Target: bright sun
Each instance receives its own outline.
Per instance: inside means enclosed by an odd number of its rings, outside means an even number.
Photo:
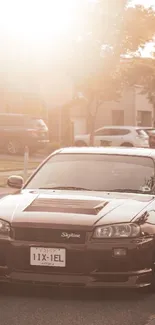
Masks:
[[[49,37],[52,38],[56,38],[69,32],[73,23],[75,8],[77,0],[6,0],[4,1],[0,0],[0,31],[2,34],[2,31],[10,35],[14,39],[23,40],[31,42],[35,41],[44,42],[48,41]]]

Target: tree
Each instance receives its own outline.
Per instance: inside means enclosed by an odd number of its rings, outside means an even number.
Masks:
[[[84,1],[84,7],[82,21],[76,32],[79,36],[78,40],[73,41],[74,47],[72,53],[72,58],[70,67],[75,86],[76,92],[80,91],[87,100],[88,114],[91,120],[91,137],[90,144],[93,145],[93,140],[95,119],[99,105],[106,100],[118,100],[124,85],[132,83],[135,74],[134,69],[138,69],[138,65],[133,64],[129,67],[122,67],[121,58],[127,55],[134,58],[140,55],[139,49],[144,47],[146,43],[152,40],[155,34],[155,13],[151,7],[147,9],[142,6],[138,6],[132,7],[129,1],[125,0],[101,0],[93,3],[90,8],[90,3]],[[146,68],[145,79],[150,82],[150,70]],[[144,85],[144,77],[140,72],[141,79]],[[140,63],[144,68],[144,62]],[[94,107],[93,111],[89,108]],[[147,88],[145,84],[145,89]]]
[[[124,63],[124,64],[121,68],[121,77],[123,81],[123,83],[130,87],[137,85],[141,86],[138,91],[142,94],[145,94],[149,100],[152,104],[155,111],[155,61],[154,57],[150,58],[147,58],[137,57],[135,58],[131,58],[128,63]]]

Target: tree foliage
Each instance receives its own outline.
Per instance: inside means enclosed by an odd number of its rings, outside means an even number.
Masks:
[[[140,51],[149,41],[153,40],[155,33],[155,13],[152,8],[145,8],[142,6],[131,6],[130,1],[124,0],[99,0],[90,5],[87,1],[83,1],[84,5],[83,10],[81,5],[80,9],[83,14],[80,20],[81,24],[77,26],[76,34],[80,37],[73,42],[74,47],[72,53],[71,66],[71,72],[76,91],[81,91],[87,99],[89,110],[89,105],[95,99],[97,107],[101,101],[108,100],[117,100],[121,94],[121,91],[125,84],[129,85],[134,83],[141,82],[148,93],[155,84],[154,70],[154,64],[152,60],[145,62],[144,59],[138,61],[140,57]],[[128,55],[134,59],[128,64],[122,64],[121,58]]]

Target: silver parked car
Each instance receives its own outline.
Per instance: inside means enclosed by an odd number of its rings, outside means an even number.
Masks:
[[[154,128],[145,127],[123,126],[106,126],[104,127],[96,130],[94,136],[94,146],[111,146],[138,147],[145,147],[145,148],[149,147],[149,139],[148,130],[150,130]],[[75,146],[89,146],[90,138],[90,134],[85,134],[87,135],[79,135],[75,136],[75,140],[74,142]]]

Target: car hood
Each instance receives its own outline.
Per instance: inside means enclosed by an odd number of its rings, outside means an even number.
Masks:
[[[149,195],[127,194],[118,193],[94,192],[51,191],[39,191],[33,191],[23,190],[21,193],[5,197],[0,200],[0,218],[9,222],[14,226],[42,226],[46,227],[50,226],[55,227],[61,226],[76,227],[92,228],[94,225],[98,225],[123,222],[129,222],[140,215],[147,210],[148,205],[150,205],[154,197]]]

